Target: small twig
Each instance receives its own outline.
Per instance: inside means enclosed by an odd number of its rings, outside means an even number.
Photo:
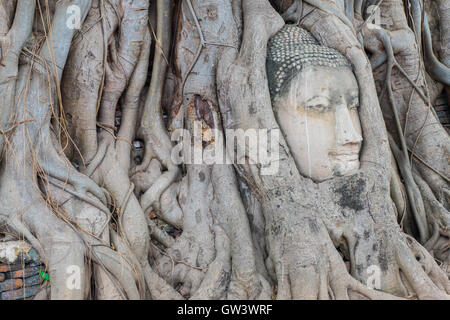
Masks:
[[[167,65],[169,65],[169,61],[164,52],[160,41],[156,35],[154,31],[154,29],[149,20],[148,22],[148,26],[149,24],[150,29],[155,40],[155,44],[159,49],[160,50],[162,55],[165,60]]]
[[[420,162],[426,166],[431,170],[440,176],[446,181],[449,183],[450,183],[450,178],[446,176],[442,173],[439,171],[435,169],[430,165],[422,158],[416,154],[414,152],[413,154],[411,149],[410,151],[410,148],[408,148],[408,151],[411,152],[411,159],[413,157],[417,158]]]
[[[397,147],[395,142],[391,135],[389,135],[389,141],[394,155],[398,163],[404,179],[405,179],[406,189],[411,208],[419,231],[421,243],[425,243],[428,238],[429,233],[426,214],[422,198],[418,187],[413,178],[412,171],[409,160],[408,150],[396,106],[395,99],[391,83],[392,70],[394,66],[398,66],[395,63],[395,58],[390,38],[386,30],[379,29],[377,31],[377,35],[384,46],[387,56],[387,60],[385,84],[387,89],[389,100],[394,117],[397,130],[401,146],[401,149]]]
[[[194,8],[193,8],[191,0],[186,0],[187,3],[197,29],[200,39],[200,43],[196,53],[193,61],[189,67],[182,81],[182,94],[184,94],[184,90],[186,81],[189,75],[192,71],[198,60],[201,54],[203,48],[208,45],[215,46],[220,46],[229,47],[233,48],[238,49],[235,45],[225,44],[205,41],[204,35],[199,22]]]
[[[207,268],[205,268],[194,266],[184,261],[180,260],[176,260],[169,254],[158,247],[154,244],[151,244],[155,247],[164,255],[168,256],[172,261],[172,262],[179,263],[183,264],[194,269],[200,270],[202,271],[206,271]]]
[[[0,134],[3,135],[4,135],[10,131],[14,129],[21,124],[25,123],[32,122],[36,121],[36,119],[25,119],[27,120],[22,120],[17,122],[14,124],[9,128],[5,130],[0,130]]]
[[[188,77],[198,60],[202,50],[205,45],[205,42],[202,30],[199,23],[197,16],[191,2],[191,0],[186,0],[188,6],[195,23],[200,39],[200,43],[196,53],[193,61],[189,67],[182,81],[182,86],[181,84],[182,91],[182,95],[184,95],[184,90],[186,81]]]

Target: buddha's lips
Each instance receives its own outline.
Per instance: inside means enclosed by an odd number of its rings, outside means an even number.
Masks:
[[[359,151],[349,150],[348,151],[330,152],[329,155],[340,160],[352,161],[359,160]]]

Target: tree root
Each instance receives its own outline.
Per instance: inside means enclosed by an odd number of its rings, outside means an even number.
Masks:
[[[290,243],[294,243],[298,245],[289,245],[283,249],[271,245],[270,254],[271,259],[274,264],[277,277],[278,289],[277,299],[329,299],[346,300],[354,298],[379,299],[390,299],[397,298],[389,294],[373,290],[363,285],[348,274],[346,267],[327,235],[322,235],[324,226],[316,225],[309,230],[308,228],[313,220],[310,218],[305,220],[303,227],[296,222],[294,228],[303,234],[301,242],[285,232],[293,228],[283,224],[282,231],[285,235],[285,239]]]
[[[225,298],[231,271],[231,255],[230,240],[222,229],[218,226],[214,226],[215,240],[216,256],[213,262],[209,264],[208,269],[198,289],[193,294],[189,300],[217,300]]]
[[[16,91],[16,83],[18,75],[19,56],[23,47],[32,31],[33,17],[35,12],[36,0],[21,0],[17,2],[16,13],[12,27],[0,42],[1,47],[0,58],[0,94],[2,103],[0,121],[0,154],[3,154],[4,147],[8,122],[13,115],[15,100],[14,94]]]
[[[171,6],[170,2],[160,0],[157,2],[158,14],[157,40],[158,44],[154,58],[151,81],[143,112],[142,119],[137,136],[143,139],[145,143],[145,152],[143,164],[137,167],[135,172],[145,170],[154,155],[156,155],[162,164],[167,168],[167,172],[163,173],[142,196],[140,201],[144,212],[149,212],[151,206],[158,202],[162,194],[175,180],[179,173],[179,168],[173,164],[170,153],[172,144],[166,130],[162,117],[161,99],[162,95],[167,66],[165,55],[169,51],[171,38],[170,21],[170,12]]]
[[[424,13],[423,25],[424,37],[424,54],[425,66],[427,70],[434,79],[442,83],[447,86],[450,86],[450,69],[439,61],[434,54],[432,46],[431,32],[429,28],[427,15],[428,14]]]

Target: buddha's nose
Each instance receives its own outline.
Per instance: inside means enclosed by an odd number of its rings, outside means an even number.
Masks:
[[[342,104],[336,108],[336,128],[337,142],[339,145],[354,144],[360,144],[363,139],[361,135],[358,132],[351,118],[350,112],[346,105]]]

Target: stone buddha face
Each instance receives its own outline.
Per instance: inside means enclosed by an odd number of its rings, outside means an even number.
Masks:
[[[269,82],[274,112],[300,173],[316,181],[322,181],[332,177],[346,175],[359,169],[359,153],[361,148],[362,136],[358,112],[359,100],[359,92],[358,85],[349,63],[340,53],[324,46],[320,46],[317,42],[307,31],[295,26],[287,25],[276,35],[271,39],[267,63]]]

